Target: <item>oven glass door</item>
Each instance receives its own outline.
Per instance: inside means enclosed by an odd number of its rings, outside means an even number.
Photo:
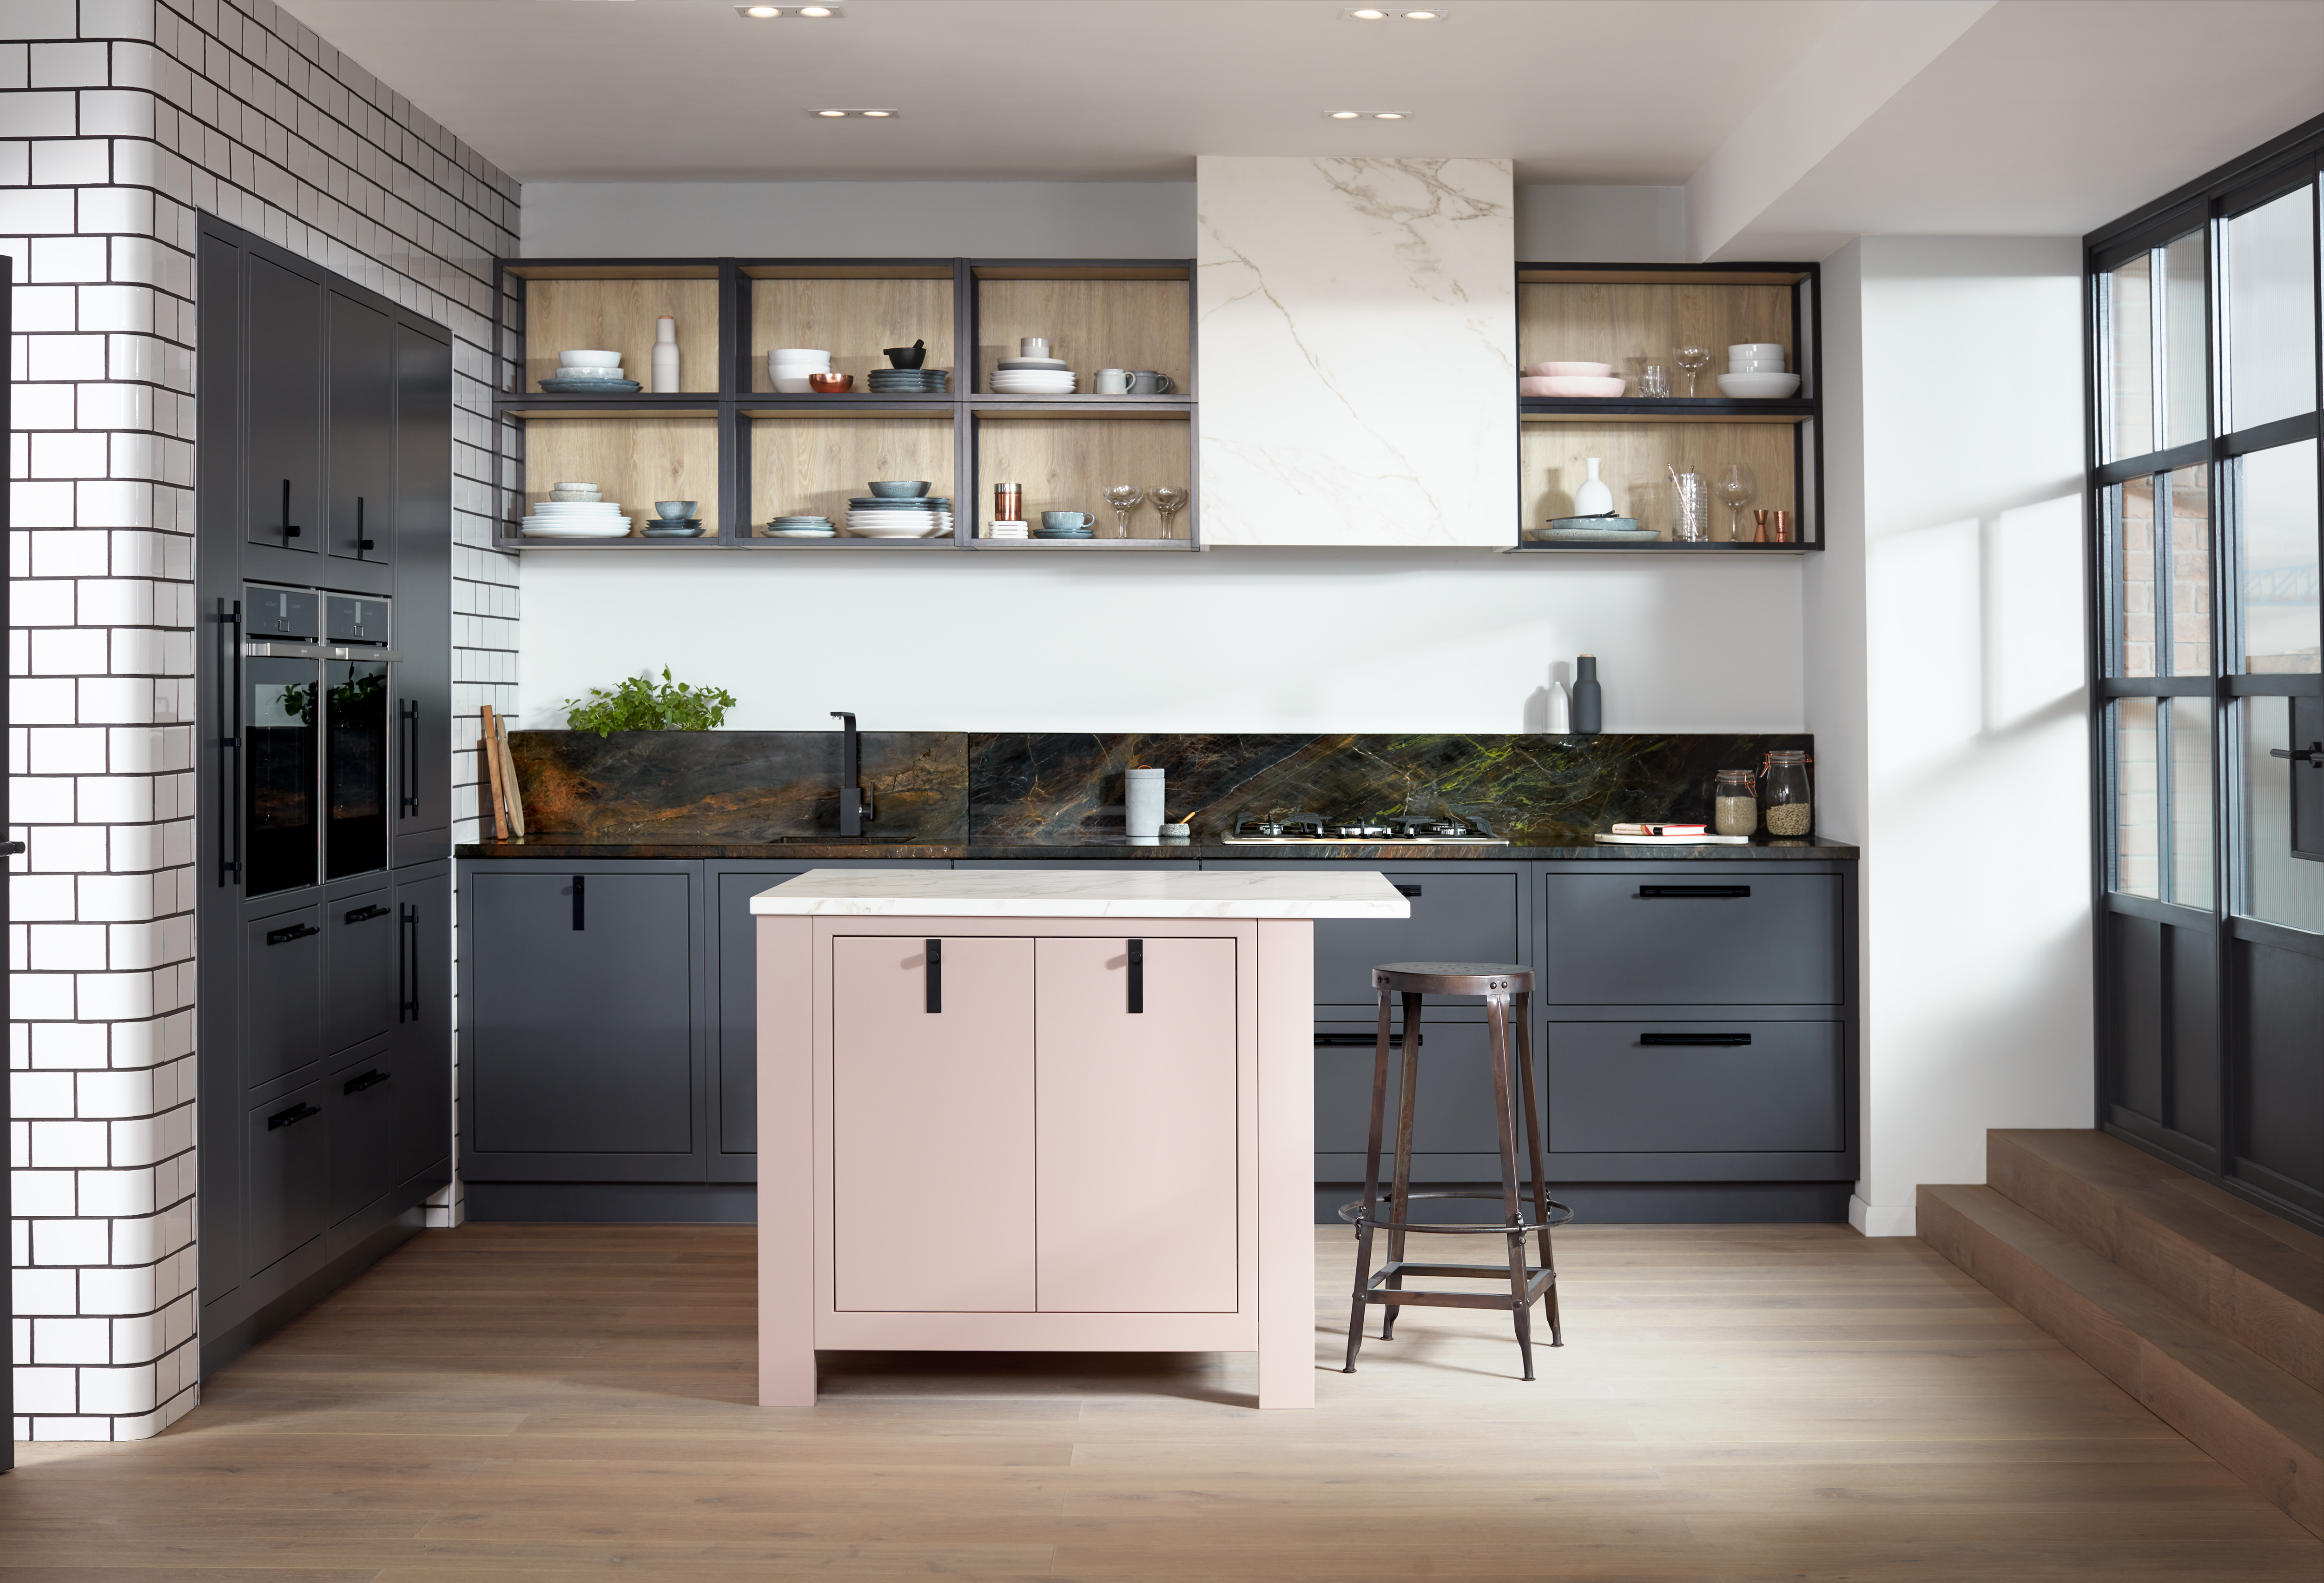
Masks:
[[[385,868],[388,850],[388,662],[382,661],[350,661],[325,660],[327,736],[327,822],[325,842],[327,878],[335,879]]]
[[[318,859],[318,661],[295,658],[251,658],[244,662],[245,740],[249,748],[245,805],[247,866],[246,894],[254,897],[316,884]]]

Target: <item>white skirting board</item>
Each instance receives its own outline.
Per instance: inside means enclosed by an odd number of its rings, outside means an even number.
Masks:
[[[1916,1236],[1916,1208],[1912,1206],[1877,1206],[1868,1203],[1859,1196],[1850,1195],[1849,1217],[1850,1225],[1865,1236]]]

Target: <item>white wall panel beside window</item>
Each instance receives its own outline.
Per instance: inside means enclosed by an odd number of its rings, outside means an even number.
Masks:
[[[2315,188],[2311,183],[2227,221],[2225,264],[2229,430],[2246,429],[2311,410],[2317,403],[2317,351],[2315,338]]]

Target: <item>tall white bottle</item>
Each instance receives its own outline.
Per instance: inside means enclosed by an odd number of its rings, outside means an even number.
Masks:
[[[1610,490],[1600,479],[1599,474],[1600,458],[1591,457],[1586,458],[1587,478],[1575,491],[1573,514],[1578,517],[1609,515],[1614,508]],[[656,375],[659,380],[659,363]]]
[[[650,391],[657,393],[678,393],[680,389],[679,349],[677,342],[675,317],[662,316],[657,319],[656,341],[651,351]]]

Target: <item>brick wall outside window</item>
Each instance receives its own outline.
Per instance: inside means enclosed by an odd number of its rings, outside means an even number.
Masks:
[[[518,184],[268,0],[0,0],[0,251],[15,260],[10,643],[12,831],[29,849],[10,864],[12,1271],[17,1438],[127,1440],[155,1434],[195,1402],[197,1377],[194,886],[194,265],[198,210],[217,215],[448,326],[456,336],[455,679],[458,711],[455,840],[475,839],[476,706],[516,708],[517,562],[489,549],[492,258],[516,252]],[[457,1219],[456,1189],[429,1208],[433,1225]]]

